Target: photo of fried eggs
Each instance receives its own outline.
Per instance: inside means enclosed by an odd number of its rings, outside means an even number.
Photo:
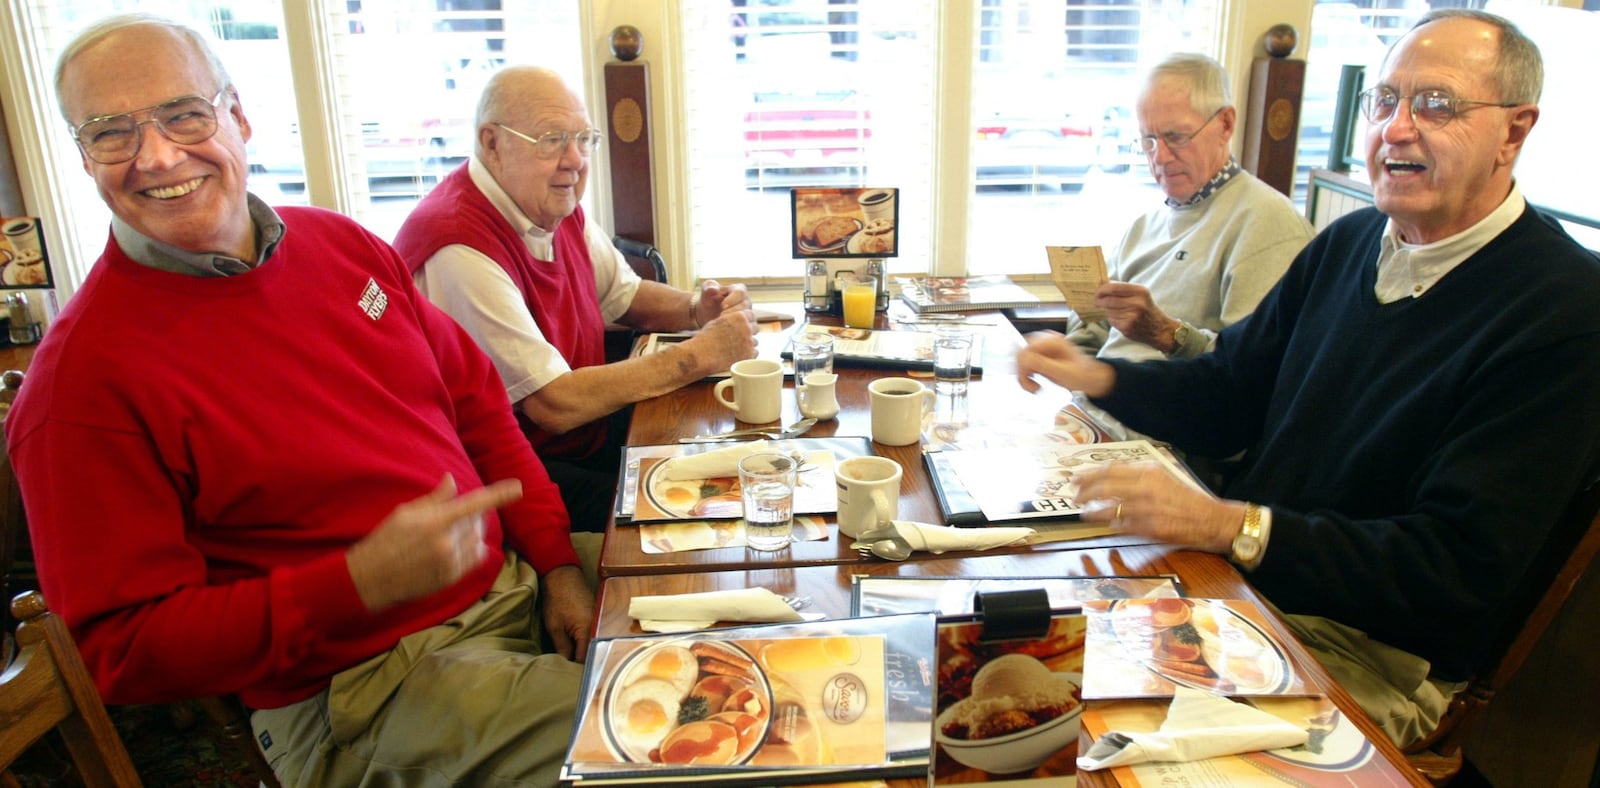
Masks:
[[[647,647],[630,655],[619,668],[608,699],[605,726],[610,735],[608,743],[619,760],[638,763],[729,764],[745,761],[766,738],[772,692],[751,656],[735,646],[707,641],[676,641]]]

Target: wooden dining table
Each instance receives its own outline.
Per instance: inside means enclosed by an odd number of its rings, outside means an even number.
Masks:
[[[985,552],[914,553],[910,561],[888,562],[859,555],[829,517],[827,539],[794,543],[779,552],[760,552],[741,547],[647,554],[634,524],[609,522],[600,567],[602,580],[597,599],[595,635],[602,638],[642,633],[627,611],[632,598],[761,587],[782,595],[808,598],[803,612],[832,619],[850,617],[852,581],[858,576],[937,577],[1034,577],[1177,576],[1186,596],[1243,600],[1266,605],[1233,566],[1218,555],[1181,549],[1122,534],[1000,548]],[[635,405],[628,442],[631,447],[673,443],[681,437],[751,426],[735,421],[732,411],[713,401],[711,382],[702,382]],[[997,313],[969,316],[983,336],[982,374],[973,379],[961,405],[970,417],[985,413],[1012,414],[1038,407],[1016,381],[1014,355],[1024,340],[1009,321]],[[1347,694],[1268,610],[1267,619],[1297,670],[1317,684],[1372,743],[1390,784],[1427,784]],[[909,374],[904,370],[858,367],[836,361],[837,393],[841,409],[836,419],[819,423],[806,437],[870,436],[870,411],[867,384],[880,377]],[[903,467],[899,518],[941,524],[942,514],[918,444],[895,446],[872,443],[873,453],[894,459]],[[765,330],[790,334],[808,321],[837,326],[837,317],[808,315],[794,304],[792,322],[763,324]],[[878,329],[908,328],[918,316],[893,311],[878,314]],[[792,383],[785,383],[783,423],[798,418]],[[1078,774],[1081,785],[1115,785],[1105,772]],[[923,779],[892,782],[896,786],[925,785]]]
[[[761,587],[782,595],[806,599],[802,612],[834,619],[852,616],[852,581],[858,576],[1000,578],[1034,578],[1176,575],[1187,597],[1246,600],[1265,608],[1264,602],[1229,563],[1218,556],[1162,545],[1145,544],[1109,547],[1079,547],[1070,551],[981,554],[901,562],[877,561],[835,565],[769,566],[717,571],[693,571],[615,576],[603,580],[597,602],[597,637],[643,634],[627,611],[634,597],[719,591]],[[1270,611],[1266,618],[1297,672],[1317,685],[1374,746],[1376,772],[1388,776],[1387,784],[1429,785],[1400,752]],[[1079,786],[1111,786],[1116,784],[1105,771],[1078,773]],[[924,780],[892,781],[895,786],[926,785]]]
[[[851,548],[853,540],[840,538],[832,514],[826,516],[828,536],[821,540],[795,542],[782,551],[762,552],[736,547],[669,553],[647,553],[636,524],[609,521],[600,567],[602,577],[695,570],[711,571],[768,567],[855,564],[863,559]],[[1015,378],[1015,353],[1024,344],[1021,335],[1000,312],[966,315],[981,340],[981,373],[974,376],[964,396],[941,399],[936,408],[960,407],[968,417],[1049,409],[1055,402],[1024,391]],[[634,405],[627,445],[632,446],[671,444],[684,437],[755,426],[736,420],[733,411],[715,401],[712,381],[703,381]],[[930,372],[861,365],[835,359],[836,393],[841,408],[835,419],[820,421],[804,437],[871,436],[871,414],[867,386],[875,379],[894,376],[920,377],[929,388],[935,385]],[[899,519],[943,525],[943,518],[919,445],[893,446],[872,442],[873,453],[896,460],[903,470],[899,503]],[[807,314],[799,305],[761,304],[764,309],[792,314],[794,321],[762,323],[763,330],[783,335],[762,341],[779,343],[808,322],[838,326],[837,316]],[[1142,539],[1124,535],[1100,535],[1081,540],[1047,542],[1020,548],[1027,551],[1050,552],[1141,543]],[[877,328],[910,330],[910,323],[927,318],[893,309],[877,315]],[[782,424],[799,419],[793,382],[784,383]],[[918,552],[913,561],[929,555]]]

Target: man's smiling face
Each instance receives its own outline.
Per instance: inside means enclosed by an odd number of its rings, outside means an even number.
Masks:
[[[251,130],[231,90],[219,104],[217,134],[202,142],[186,145],[174,144],[150,123],[140,125],[141,145],[130,161],[104,165],[84,157],[84,169],[94,178],[99,193],[116,216],[146,236],[188,251],[223,253],[249,260],[254,257],[255,239],[247,208],[245,143]],[[159,27],[140,25],[117,31],[98,41],[73,58],[63,74],[61,96],[65,113],[74,127],[91,118],[138,111],[184,96],[214,97],[221,88],[202,55],[177,36]]]
[[[1481,21],[1445,18],[1408,33],[1390,54],[1376,84],[1404,97],[1394,115],[1383,122],[1369,123],[1366,132],[1367,160],[1377,206],[1396,223],[1403,239],[1411,243],[1432,243],[1471,227],[1503,202],[1510,190],[1512,166],[1538,111],[1530,105],[1510,108],[1476,105],[1462,107],[1452,121],[1436,129],[1417,122],[1410,111],[1410,97],[1425,90],[1442,90],[1457,98],[1502,102],[1491,76],[1498,63],[1499,31]]]

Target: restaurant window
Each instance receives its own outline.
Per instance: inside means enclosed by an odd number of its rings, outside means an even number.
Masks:
[[[983,0],[978,8],[972,94],[970,227],[966,255],[968,273],[1047,272],[1045,245],[1115,245],[1131,222],[1163,199],[1135,142],[1139,135],[1134,110],[1142,70],[1168,53],[1184,51],[1214,55],[1218,10],[1213,2],[1102,2]]]
[[[472,126],[478,95],[490,73],[514,58],[553,67],[573,85],[582,86],[578,0],[331,0],[261,0],[250,3],[194,0],[157,9],[158,13],[207,33],[229,71],[254,132],[247,146],[250,189],[272,205],[316,203],[344,211],[382,237],[391,238],[412,207],[446,173],[466,160],[472,149]],[[110,215],[82,170],[52,94],[38,99],[43,134],[53,137],[43,148],[51,164],[45,177],[59,179],[59,191],[67,196],[63,235],[79,249],[59,256],[58,274],[69,290],[88,273],[84,268],[101,252]],[[41,46],[28,52],[48,83],[58,53],[79,30],[109,14],[148,10],[148,4],[123,0],[33,0],[18,17]],[[302,117],[295,84],[328,85],[328,95],[313,104],[319,118]],[[326,162],[339,150],[338,167],[308,166],[307,146],[323,146]],[[302,140],[301,127],[331,128],[329,135]],[[288,28],[285,6],[293,19],[316,20],[303,31]],[[331,54],[321,61],[313,54],[321,49]]]
[[[1220,12],[1212,0],[975,0],[963,4],[925,0],[686,0],[682,8],[692,253],[702,276],[791,277],[800,274],[789,244],[788,190],[795,186],[892,186],[901,189],[899,255],[890,271],[933,271],[974,273],[1046,272],[1045,244],[1114,244],[1130,221],[1158,200],[1142,157],[1134,152],[1133,100],[1141,68],[1169,51],[1213,51]],[[965,225],[965,248],[941,250],[939,229],[952,221]],[[946,52],[952,29],[961,37],[960,58]],[[951,134],[950,117],[965,119]]]

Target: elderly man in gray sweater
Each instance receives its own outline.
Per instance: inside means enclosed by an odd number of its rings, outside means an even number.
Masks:
[[[1218,331],[1250,314],[1313,234],[1312,227],[1285,196],[1240,168],[1231,155],[1230,144],[1238,119],[1231,100],[1226,71],[1214,60],[1199,54],[1175,54],[1154,67],[1146,76],[1135,108],[1142,136],[1138,139],[1154,178],[1166,196],[1164,204],[1135,221],[1109,259],[1112,279],[1097,290],[1094,301],[1107,318],[1087,323],[1074,317],[1069,323],[1069,337],[1086,352],[1102,357],[1133,359],[1198,356],[1212,348]],[[1136,437],[1108,415],[1078,398],[1119,437]]]

